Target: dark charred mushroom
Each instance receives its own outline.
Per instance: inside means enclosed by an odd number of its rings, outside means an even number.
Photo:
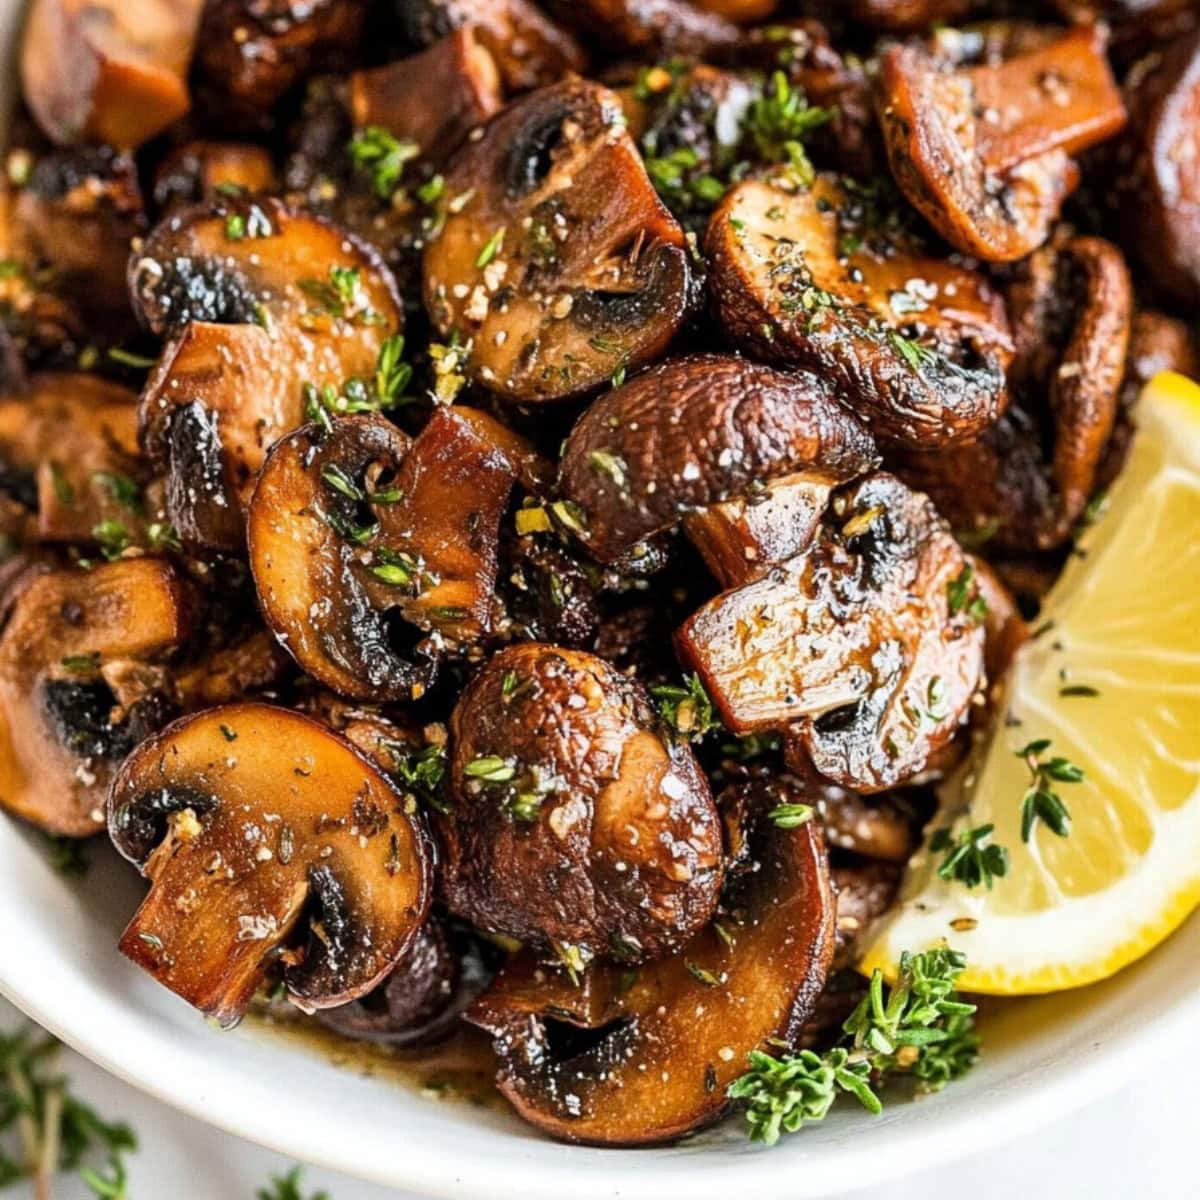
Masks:
[[[154,174],[153,199],[160,212],[214,199],[223,194],[244,193],[253,195],[273,191],[276,181],[272,157],[265,147],[247,142],[197,141],[188,142],[176,149],[159,164]]]
[[[424,254],[425,296],[433,322],[445,337],[455,332],[470,344],[469,372],[477,382],[513,400],[546,401],[577,395],[605,383],[620,367],[633,368],[661,354],[682,323],[690,300],[690,275],[682,230],[659,200],[624,124],[618,97],[598,84],[571,79],[512,104],[461,150],[446,176],[444,227]]]
[[[134,541],[144,518],[140,482],[146,475],[139,461],[136,431],[136,396],[121,386],[88,373],[44,373],[31,376],[26,393],[0,400],[0,463],[4,469],[0,489],[14,493],[37,512],[36,533],[39,540],[61,542],[93,542],[98,528],[120,528]]]
[[[352,379],[368,395],[385,339],[403,326],[403,311],[390,273],[370,248],[334,225],[265,197],[190,208],[161,222],[130,262],[130,285],[136,310],[152,331],[170,338],[143,394],[139,417],[142,442],[152,461],[168,473],[168,514],[184,540],[214,549],[236,549],[242,541],[242,507],[269,447],[306,417],[305,384],[339,393]]]
[[[731,356],[697,355],[666,363],[599,398],[577,423],[565,445],[560,473],[560,491],[577,510],[578,535],[600,561],[613,561],[647,537],[678,522],[685,514],[753,493],[767,480],[800,473],[812,484],[843,482],[871,468],[878,461],[872,440],[860,423],[833,399],[833,394],[814,374],[787,374]]]
[[[848,789],[871,793],[898,785],[922,770],[932,754],[958,731],[982,677],[983,631],[966,611],[954,612],[949,589],[967,565],[962,552],[928,501],[887,474],[875,474],[835,495],[819,537],[807,552],[782,564],[761,579],[716,597],[685,623],[676,638],[682,660],[698,672],[728,728],[738,734],[790,728],[788,759],[802,775],[812,770]]]
[[[424,158],[443,163],[473,130],[502,108],[501,83],[496,64],[474,27],[464,27],[442,39],[421,54],[369,70],[355,72],[349,79],[349,102],[351,118],[356,128],[378,127],[415,144]],[[430,80],[437,80],[437,88],[430,86]]]
[[[912,485],[928,492],[955,529],[986,538],[991,545],[1013,550],[1052,549],[1067,540],[1092,496],[1116,418],[1131,321],[1132,295],[1128,273],[1119,250],[1099,238],[1078,238],[1061,248],[1043,247],[1022,267],[1012,288],[1010,307],[1019,350],[1009,378],[1015,400],[1007,413],[976,442],[935,454],[907,454],[898,469]]]
[[[700,58],[736,43],[740,35],[737,26],[707,5],[697,5],[684,0],[553,0],[551,8],[589,37],[614,50],[630,52],[649,59]]]
[[[458,28],[473,26],[480,40],[495,59],[505,83],[510,90],[522,91],[557,82],[565,73],[582,71],[587,64],[583,49],[573,36],[552,21],[530,0],[400,0],[396,5],[401,25],[411,40],[428,47]]]
[[[1151,281],[1181,304],[1191,307],[1200,302],[1200,32],[1171,46],[1150,60],[1149,68],[1137,72],[1138,83],[1131,100],[1131,140],[1135,154],[1132,175],[1122,194],[1126,226],[1132,233],[1127,246],[1140,259]]]
[[[880,64],[880,112],[892,174],[911,202],[952,246],[989,261],[1010,261],[1023,257],[1044,242],[1062,204],[1078,183],[1079,172],[1070,156],[1112,135],[1124,125],[1126,113],[1105,56],[1103,27],[1077,27],[1042,48],[1019,55],[1002,64],[954,70],[917,44],[897,45],[885,51]]]
[[[762,358],[810,369],[833,382],[882,442],[925,447],[971,439],[996,418],[1005,403],[1004,371],[1009,355],[1009,338],[1002,300],[979,273],[921,252],[918,241],[893,225],[878,198],[821,175],[810,190],[796,191],[753,179],[733,187],[711,218],[706,244],[712,263],[710,286],[718,321],[733,339]]]
[[[535,643],[522,643],[499,652],[464,691],[452,716],[448,804],[436,816],[446,856],[441,884],[450,909],[483,929],[520,939],[578,969],[595,958],[637,963],[673,952],[712,917],[721,884],[721,825],[704,776],[687,746],[664,739],[642,686],[591,654]]]
[[[88,572],[72,569],[40,574],[20,592],[0,642],[0,734],[0,805],[50,832],[74,837],[91,835],[102,829],[104,797],[112,772],[126,754],[172,715],[163,664],[182,644],[190,630],[192,603],[186,586],[167,564],[147,557],[97,566]]]
[[[771,808],[794,798],[785,785],[754,785],[745,869],[731,875],[716,921],[671,958],[630,971],[614,966],[594,965],[576,981],[538,966],[527,953],[511,961],[466,1015],[493,1035],[500,1062],[498,1086],[523,1118],[561,1139],[602,1145],[629,1145],[668,1141],[713,1123],[727,1111],[726,1087],[745,1070],[748,1052],[794,1044],[821,993],[833,949],[834,902],[821,837],[812,822],[790,829],[778,828],[765,815]]]
[[[42,129],[53,140],[62,144],[88,139],[134,149],[187,113],[189,105],[186,76],[204,3],[200,0],[136,0],[133,4],[109,0],[33,0],[26,21],[21,50],[20,70],[25,99]]]

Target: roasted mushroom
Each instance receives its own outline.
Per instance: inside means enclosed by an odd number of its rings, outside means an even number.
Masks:
[[[788,730],[789,763],[802,774],[813,771],[848,789],[870,793],[893,787],[915,776],[960,727],[982,677],[983,631],[970,613],[954,606],[949,590],[967,565],[961,550],[927,499],[887,474],[876,474],[835,494],[820,534],[808,551],[776,567],[763,578],[716,597],[685,622],[676,637],[680,659],[697,671],[728,728],[740,735],[767,730]]]
[[[193,207],[164,219],[129,263],[130,286],[136,311],[153,332],[169,335],[164,351],[143,392],[139,418],[141,439],[152,461],[168,473],[168,515],[185,541],[214,549],[237,549],[242,541],[241,509],[270,445],[306,419],[306,388],[318,410],[322,388],[336,395],[349,385],[368,396],[387,337],[403,328],[403,310],[390,273],[370,248],[334,224],[265,199],[227,199],[213,205]]]
[[[276,180],[272,157],[265,147],[252,143],[194,140],[181,145],[163,160],[154,171],[153,199],[160,213],[230,194],[259,194],[275,190]]]
[[[633,368],[660,355],[681,325],[690,302],[690,274],[682,230],[659,200],[626,129],[617,96],[595,83],[571,79],[513,103],[461,150],[446,175],[444,227],[424,252],[425,298],[434,324],[445,337],[455,333],[470,344],[469,369],[472,379],[510,399],[540,402],[578,395],[604,383],[621,368]]]
[[[268,973],[278,971],[292,1003],[309,1011],[345,1004],[370,992],[405,954],[419,934],[430,903],[432,853],[419,817],[405,812],[400,797],[382,773],[333,731],[295,712],[261,703],[222,706],[178,721],[134,750],[113,780],[108,803],[108,831],[116,848],[150,880],[152,888],[121,937],[120,950],[162,984],[226,1027],[237,1023]]]
[[[516,938],[577,968],[596,958],[632,963],[660,957],[677,949],[712,917],[721,884],[721,825],[705,778],[687,746],[664,738],[642,686],[591,654],[537,643],[522,643],[500,651],[462,693],[450,723],[449,797],[436,819],[445,853],[441,886],[450,909],[482,929]]]
[[[491,626],[499,525],[520,468],[521,441],[482,413],[440,408],[414,443],[382,417],[365,415],[340,419],[330,429],[310,424],[287,437],[271,452],[255,489],[247,523],[250,561],[264,615],[284,645],[307,672],[342,695],[375,701],[418,698],[433,681],[442,643],[474,641]]]
[[[761,358],[809,369],[832,382],[882,442],[925,448],[970,439],[997,418],[1005,403],[1004,371],[1010,352],[1003,302],[980,274],[923,252],[918,241],[888,219],[887,198],[821,175],[809,189],[799,191],[753,179],[733,187],[713,214],[705,244],[712,262],[710,285],[716,317],[731,338]]]
[[[510,90],[522,91],[556,82],[566,73],[583,70],[586,65],[584,50],[572,35],[549,19],[531,0],[399,0],[396,6],[402,27],[410,39],[423,46],[429,46],[464,25],[473,27],[482,43],[495,59],[505,83]]]
[[[20,70],[25,100],[44,132],[54,141],[65,144],[89,138],[125,149],[136,148],[185,114],[190,106],[186,78],[204,0],[137,0],[134,4],[109,0],[33,0],[27,16],[21,49]]]
[[[541,967],[526,953],[509,963],[466,1016],[492,1033],[500,1061],[498,1087],[525,1119],[564,1140],[602,1145],[660,1143],[712,1124],[728,1110],[726,1087],[745,1070],[747,1053],[794,1045],[823,987],[833,949],[834,901],[821,837],[812,822],[793,828],[777,828],[766,813],[794,798],[785,784],[752,785],[746,863],[729,878],[717,920],[672,957],[631,971],[597,963],[576,980]]]
[[[917,44],[896,45],[885,51],[880,62],[880,113],[892,174],[910,201],[946,240],[962,251],[989,261],[1006,262],[1021,258],[1044,242],[1065,198],[1075,189],[1080,174],[1070,156],[1112,135],[1124,125],[1126,112],[1104,53],[1105,37],[1101,26],[1073,28],[1051,43],[998,64],[956,70]]]
[[[1015,401],[1006,414],[974,443],[935,454],[911,453],[896,463],[899,471],[912,485],[928,492],[954,527],[998,547],[1015,550],[1051,550],[1066,541],[1091,498],[1115,422],[1131,322],[1132,291],[1123,258],[1113,245],[1098,238],[1077,238],[1059,247],[1044,247],[1023,265],[1013,285],[1010,304],[1019,351],[1010,376]],[[1048,440],[1053,451],[1042,450]]]
[[[40,574],[20,591],[0,641],[0,734],[0,806],[50,832],[73,837],[92,835],[104,828],[103,799],[111,774],[121,759],[173,714],[163,664],[181,647],[190,630],[193,603],[188,587],[167,564],[149,557],[99,565],[88,571],[69,569]]]
[[[631,52],[650,59],[699,58],[735,44],[741,36],[737,26],[714,10],[713,4],[697,5],[685,0],[552,0],[551,9],[587,35],[613,50]]]
[[[971,6],[971,0],[850,0],[849,9],[851,19],[873,28],[897,33],[921,30],[939,22],[953,22],[966,14]]]
[[[731,356],[695,355],[665,363],[599,398],[578,421],[565,444],[559,479],[560,492],[575,509],[579,538],[600,561],[611,562],[649,536],[678,522],[685,514],[755,493],[766,480],[802,473],[813,484],[845,482],[878,462],[873,442],[861,424],[836,402],[831,391],[814,375],[799,372],[789,375]]]

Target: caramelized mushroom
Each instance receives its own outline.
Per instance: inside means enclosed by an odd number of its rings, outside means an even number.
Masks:
[[[830,847],[851,852],[879,862],[902,865],[906,863],[915,848],[917,839],[913,820],[898,804],[886,797],[868,799],[837,785],[813,781],[800,785],[805,794],[805,802],[814,807],[823,827],[826,841]],[[893,874],[893,889],[896,881]]]
[[[705,11],[714,13],[738,24],[751,25],[771,17],[779,6],[779,0],[692,0],[695,6]]]
[[[896,45],[885,51],[880,61],[881,117],[892,173],[910,201],[948,241],[962,251],[990,261],[1013,261],[1041,245],[1079,177],[1072,155],[1112,135],[1125,124],[1125,110],[1104,53],[1105,37],[1101,26],[1073,28],[1052,43],[1001,63],[959,70],[940,62],[918,44]]]
[[[152,461],[168,473],[168,515],[184,540],[214,549],[238,549],[242,540],[241,509],[270,445],[305,420],[305,384],[340,390],[347,381],[372,379],[385,338],[402,327],[403,311],[390,273],[370,248],[333,224],[265,198],[189,208],[160,222],[130,263],[130,285],[136,311],[155,333],[166,333],[169,339],[143,393],[139,419],[141,439]]]
[[[968,612],[954,609],[949,590],[966,565],[962,552],[928,500],[887,474],[875,474],[835,495],[819,537],[807,552],[776,567],[765,577],[714,598],[684,624],[676,637],[681,659],[698,672],[728,728],[740,735],[765,730],[789,730],[788,761],[803,775],[815,768],[823,777],[854,791],[874,792],[898,785],[923,770],[931,755],[957,732],[982,676],[983,631]]]
[[[95,566],[92,570],[58,570],[36,576],[20,591],[0,643],[0,806],[50,832],[75,837],[91,835],[102,829],[104,796],[113,769],[128,752],[172,714],[161,664],[181,646],[190,629],[192,603],[187,587],[167,564],[147,557]]]
[[[871,28],[894,32],[905,32],[923,29],[940,22],[953,22],[968,13],[972,0],[851,0],[849,10],[850,18]]]
[[[731,356],[697,355],[670,361],[601,396],[578,421],[564,447],[559,482],[561,493],[579,509],[580,538],[600,561],[612,562],[645,538],[678,522],[684,514],[754,493],[763,481],[801,472],[813,484],[842,482],[870,469],[878,461],[872,440],[859,422],[836,403],[829,389],[815,376],[799,372],[789,375]]]
[[[746,865],[730,877],[717,920],[671,958],[631,971],[595,964],[576,982],[540,967],[528,953],[511,961],[466,1016],[492,1033],[500,1063],[497,1085],[522,1117],[560,1139],[600,1145],[630,1145],[667,1141],[711,1124],[727,1111],[726,1087],[745,1070],[748,1052],[794,1045],[823,988],[833,948],[834,901],[821,837],[813,823],[783,830],[766,818],[771,808],[794,799],[786,784],[752,786]]]
[[[682,230],[659,201],[624,122],[616,95],[596,84],[572,78],[510,105],[461,151],[446,175],[446,223],[424,253],[425,297],[433,322],[444,337],[456,332],[470,343],[469,371],[476,381],[510,399],[540,402],[578,395],[606,382],[621,366],[631,369],[661,354],[688,313],[690,275]]]
[[[43,130],[54,141],[65,144],[88,138],[128,149],[136,148],[185,114],[189,107],[186,75],[204,3],[196,0],[34,0],[27,16],[21,50],[20,69],[25,100]]]
[[[411,40],[427,47],[453,31],[466,26],[474,27],[480,40],[495,59],[505,83],[510,90],[522,91],[553,83],[566,73],[582,71],[587,66],[584,51],[574,37],[552,21],[530,0],[402,0],[397,6],[402,27]]]
[[[213,200],[219,196],[234,193],[258,194],[273,191],[277,185],[271,154],[264,147],[248,142],[227,142],[195,140],[181,145],[160,163],[154,174],[153,197],[158,209],[162,211]]]
[[[705,778],[687,746],[664,739],[642,687],[590,653],[525,642],[498,652],[462,693],[450,722],[449,802],[436,818],[445,853],[441,886],[450,909],[482,929],[515,937],[578,968],[595,958],[634,962],[660,957],[677,949],[712,917],[721,884],[721,825]]]
[[[1004,369],[1010,353],[1003,303],[980,274],[921,252],[915,239],[892,226],[878,198],[821,175],[807,191],[788,190],[765,181],[748,180],[732,188],[711,218],[706,244],[712,263],[711,288],[717,320],[735,341],[763,358],[809,369],[834,383],[882,441],[921,448],[971,439],[996,418],[1005,403]]]
[[[415,144],[426,159],[443,163],[472,131],[502,108],[501,83],[495,60],[482,43],[477,29],[468,25],[447,36],[422,53],[381,67],[352,73],[349,82],[349,107],[354,126],[358,128],[378,127]],[[430,80],[437,80],[437,88],[430,86]]]
[[[615,50],[630,52],[649,59],[700,58],[736,43],[740,35],[737,26],[707,5],[697,5],[684,0],[553,0],[553,8],[588,36]]]
[[[399,794],[371,763],[331,730],[293,711],[256,703],[222,706],[178,721],[131,753],[112,782],[107,823],[114,846],[151,881],[150,891],[123,934],[119,949],[158,981],[225,1027],[236,1024],[269,971],[278,967],[291,1001],[307,1011],[333,1007],[367,995],[404,955],[419,934],[430,903],[432,853],[418,816],[406,814]]]

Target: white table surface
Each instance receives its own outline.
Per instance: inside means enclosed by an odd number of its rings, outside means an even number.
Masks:
[[[918,1174],[887,1188],[888,1200],[1183,1200],[1200,1195],[1200,1164],[1197,1160],[1197,1139],[1200,1134],[1200,1074],[1195,1067],[1200,1044],[1200,1029],[1192,1046],[1181,1046],[1169,1061],[1147,1063],[1145,1076],[1106,1101],[1061,1120],[1030,1139],[941,1169]],[[130,1161],[130,1200],[253,1200],[257,1186],[291,1167],[291,1162],[183,1116],[137,1093],[71,1052],[63,1052],[62,1066],[80,1096],[93,1104],[104,1118],[129,1120],[139,1135],[142,1149]],[[360,1183],[330,1172],[310,1169],[305,1172],[306,1195],[324,1187],[332,1200],[418,1200],[406,1194]],[[63,1179],[54,1192],[55,1200],[85,1200],[91,1194],[74,1180]],[[0,999],[0,1029],[12,1030],[22,1022],[18,1013]],[[32,1190],[20,1186],[4,1192],[4,1200],[32,1200]],[[847,1193],[846,1200],[880,1196],[880,1189]]]

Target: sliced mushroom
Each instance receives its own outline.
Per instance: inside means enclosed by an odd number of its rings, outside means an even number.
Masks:
[[[1023,266],[1014,283],[1010,303],[1019,351],[1010,376],[1015,399],[1008,413],[975,443],[934,454],[907,454],[898,468],[906,480],[929,493],[955,529],[987,538],[991,545],[1016,550],[1053,549],[1067,540],[1091,498],[1115,423],[1131,322],[1132,294],[1128,273],[1119,250],[1099,238],[1078,238],[1058,247],[1043,247]],[[1054,449],[1049,454],[1042,448],[1048,440]]]
[[[669,1141],[717,1121],[728,1109],[726,1087],[746,1069],[748,1052],[795,1044],[823,988],[834,944],[834,902],[821,836],[812,822],[788,829],[775,826],[766,813],[794,797],[784,785],[753,785],[746,866],[731,877],[716,921],[669,959],[633,970],[595,964],[576,982],[540,966],[526,953],[511,961],[466,1016],[492,1033],[500,1063],[497,1085],[522,1117],[560,1139],[600,1145],[630,1145]]]
[[[381,416],[343,417],[328,432],[318,425],[304,427],[282,441],[271,454],[259,479],[249,511],[249,553],[260,602],[268,622],[304,670],[341,694],[367,700],[417,699],[432,682],[442,641],[474,641],[491,626],[499,525],[519,469],[510,450],[516,438],[482,413],[440,408],[414,443]]]
[[[336,69],[358,42],[368,6],[363,0],[208,0],[197,39],[196,72],[208,91],[227,103],[233,115],[261,124],[275,103],[313,71]]]
[[[183,538],[210,549],[237,549],[241,544],[242,508],[269,446],[305,420],[305,384],[339,390],[350,380],[371,380],[385,339],[403,326],[403,310],[390,272],[366,245],[331,223],[265,198],[233,200],[191,208],[163,220],[130,263],[130,285],[136,310],[149,327],[169,339],[143,393],[139,422],[142,441],[152,461],[168,473],[168,514]]]
[[[436,818],[445,853],[441,884],[449,909],[483,929],[516,938],[578,967],[595,958],[637,962],[673,952],[712,917],[721,884],[721,824],[705,778],[687,746],[664,739],[642,686],[591,654],[537,643],[522,643],[498,652],[462,693],[450,722],[449,802]]]
[[[1131,233],[1127,247],[1139,258],[1152,282],[1180,304],[1193,308],[1200,300],[1200,31],[1171,45],[1148,61],[1147,68],[1135,73],[1137,84],[1132,96],[1131,140],[1134,153],[1131,176],[1122,193],[1125,226]]]
[[[211,201],[224,194],[259,194],[274,191],[277,185],[272,157],[265,147],[247,142],[194,140],[181,145],[160,163],[154,174],[153,197],[159,211],[163,212],[200,202]]]
[[[119,949],[160,983],[226,1027],[237,1024],[269,972],[278,968],[291,1001],[307,1011],[338,1006],[369,993],[403,956],[419,934],[431,899],[432,852],[419,817],[404,812],[401,798],[382,773],[338,735],[299,713],[261,703],[226,705],[179,720],[131,754],[112,782],[108,807],[108,830],[115,847],[151,881],[150,891],[122,935]]]
[[[736,43],[740,36],[739,27],[706,5],[697,5],[684,0],[552,0],[551,8],[590,38],[594,38],[610,49],[628,52],[649,59],[700,58]]]
[[[0,400],[0,460],[4,474],[4,489],[15,494],[37,512],[36,535],[42,541],[93,542],[97,528],[119,526],[134,540],[144,521],[141,487],[146,475],[138,457],[136,430],[136,396],[123,387],[92,374],[80,373],[41,373],[31,377],[26,393]]]
[[[459,28],[474,26],[483,44],[494,57],[508,90],[522,91],[557,82],[564,74],[583,71],[586,66],[585,51],[573,36],[551,20],[530,0],[400,0],[396,6],[402,27],[410,39],[423,46],[429,46]]]
[[[49,832],[75,837],[91,835],[104,828],[103,798],[114,768],[138,743],[173,714],[162,664],[181,647],[190,630],[193,602],[188,588],[167,564],[147,557],[95,566],[91,571],[72,569],[39,574],[20,591],[0,642],[0,805]]]
[[[736,342],[763,358],[809,369],[832,381],[880,439],[894,444],[926,447],[971,439],[995,419],[1005,404],[1004,370],[1011,350],[1002,301],[980,274],[922,252],[916,240],[895,227],[876,198],[821,175],[809,190],[789,190],[766,181],[748,180],[732,188],[711,218],[706,244],[712,265],[710,284],[717,320]]]
[[[468,26],[451,33],[420,54],[380,67],[353,73],[349,81],[349,104],[352,121],[356,128],[378,127],[415,144],[424,158],[440,163],[449,158],[470,133],[502,108],[501,82],[495,60],[482,43],[478,29]],[[437,88],[430,87],[430,80],[437,80]]]
[[[619,368],[633,368],[662,354],[688,312],[691,287],[683,232],[659,200],[625,127],[617,96],[595,83],[572,78],[513,103],[487,126],[482,137],[464,146],[446,175],[444,227],[424,255],[425,297],[433,322],[444,337],[454,332],[470,344],[469,372],[476,381],[510,399],[539,402],[579,395],[608,381]]]
[[[111,0],[34,0],[27,15],[21,50],[20,68],[24,97],[42,129],[54,141],[65,144],[86,138],[133,150],[188,112],[189,104],[186,76],[204,3],[200,0],[136,0],[118,3]]]
[[[693,0],[694,6],[713,13],[741,25],[751,25],[765,20],[773,15],[779,6],[779,0]]]
[[[802,775],[812,770],[845,788],[870,793],[893,787],[915,776],[960,727],[982,677],[983,631],[967,611],[951,611],[950,585],[963,573],[965,557],[928,500],[887,474],[876,474],[836,494],[819,537],[807,552],[780,565],[763,578],[714,598],[685,623],[676,636],[681,659],[698,673],[728,728],[738,734],[789,729],[788,760]]]
[[[664,364],[601,396],[578,421],[565,444],[559,479],[560,492],[578,511],[579,538],[600,561],[612,562],[647,537],[678,522],[684,515],[732,499],[751,496],[769,480],[801,472],[813,484],[842,482],[870,469],[878,461],[873,442],[861,424],[835,401],[831,392],[816,376],[800,372],[789,375],[732,356],[694,355]]]
[[[1073,28],[1050,44],[999,64],[954,70],[917,44],[894,45],[880,59],[880,112],[892,173],[910,201],[952,246],[991,262],[1020,259],[1044,242],[1064,200],[1077,186],[1079,172],[1070,156],[1114,134],[1125,124],[1126,113],[1105,55],[1103,26]]]
[[[953,22],[965,15],[971,7],[971,0],[851,0],[849,11],[850,18],[871,28],[893,32],[908,32],[924,29],[936,23]]]
[[[884,863],[904,865],[918,843],[912,817],[898,804],[887,796],[869,799],[836,785],[820,782],[806,782],[801,785],[808,803],[814,808],[823,826],[826,841],[829,846]],[[897,880],[893,875],[893,889]]]

